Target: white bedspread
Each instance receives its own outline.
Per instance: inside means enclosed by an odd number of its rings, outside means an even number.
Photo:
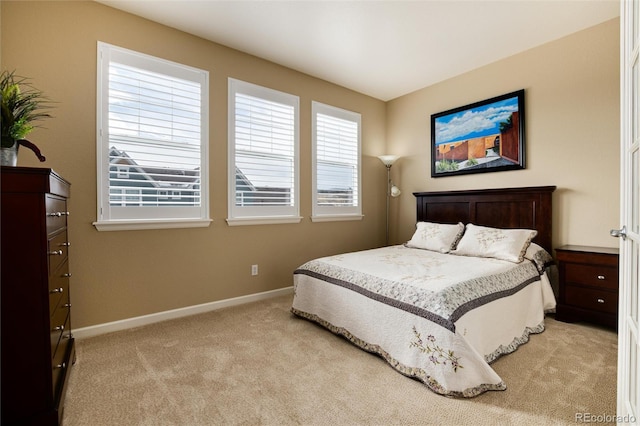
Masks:
[[[544,331],[544,311],[555,308],[555,299],[549,281],[544,273],[543,263],[551,259],[546,252],[536,258],[538,262],[527,260],[519,264],[494,259],[458,256],[399,246],[394,246],[322,258],[308,262],[295,271],[292,313],[319,323],[333,332],[344,336],[363,349],[379,354],[397,370],[406,375],[418,378],[434,391],[443,395],[471,397],[488,390],[502,390],[507,387],[488,364],[500,356],[511,352],[527,341],[529,334]]]

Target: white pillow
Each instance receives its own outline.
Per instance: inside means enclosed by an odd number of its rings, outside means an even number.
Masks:
[[[526,229],[504,229],[480,226],[467,223],[465,232],[458,244],[456,249],[451,253],[459,255],[494,258],[518,263],[523,261],[526,252],[533,238],[537,235],[537,231]]]
[[[454,248],[464,232],[464,226],[462,223],[454,224],[444,224],[428,222],[418,222],[416,225],[416,230],[411,240],[406,243],[407,247],[431,250],[443,253],[447,253]]]
[[[542,247],[537,244],[532,242],[528,247],[525,253],[524,258],[531,260],[535,260],[536,254],[540,251],[547,252]]]
[[[554,259],[547,251],[537,244],[532,242],[527,249],[524,258],[529,260],[533,262],[541,273],[545,271],[547,267],[554,264]]]

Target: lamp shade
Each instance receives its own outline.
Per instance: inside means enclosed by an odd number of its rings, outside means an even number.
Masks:
[[[395,161],[400,157],[396,155],[381,155],[383,156],[378,156],[378,157],[382,162],[385,166],[389,167],[395,163]]]

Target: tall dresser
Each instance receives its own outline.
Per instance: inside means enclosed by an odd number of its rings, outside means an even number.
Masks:
[[[0,217],[1,257],[1,424],[5,426],[16,425],[59,425],[62,421],[65,390],[72,364],[75,360],[74,340],[70,328],[69,265],[69,241],[67,233],[67,200],[70,194],[70,184],[49,168],[2,167],[0,179],[1,193]]]

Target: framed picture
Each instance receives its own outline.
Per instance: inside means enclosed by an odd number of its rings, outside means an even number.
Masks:
[[[432,150],[431,173],[432,177],[521,169],[525,169],[524,89],[436,114],[431,115],[431,146]]]

